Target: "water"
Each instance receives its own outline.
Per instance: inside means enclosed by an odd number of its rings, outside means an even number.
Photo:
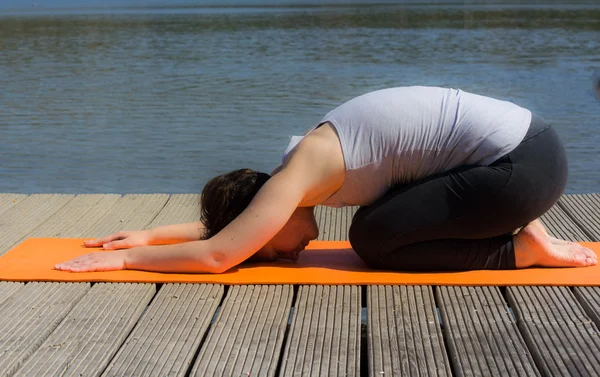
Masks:
[[[410,85],[451,86],[520,103],[551,121],[565,140],[570,162],[569,193],[600,192],[599,126],[600,102],[593,89],[593,78],[600,69],[600,6],[591,4],[559,5],[411,5],[272,6],[99,9],[32,9],[0,12],[0,192],[132,193],[165,192],[199,192],[206,181],[214,175],[244,166],[270,172],[278,163],[291,135],[301,133],[334,107],[359,94],[389,86]]]

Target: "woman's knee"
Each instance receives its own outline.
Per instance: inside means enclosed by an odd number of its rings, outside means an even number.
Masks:
[[[383,243],[381,239],[377,237],[376,232],[372,229],[370,229],[370,225],[358,212],[356,217],[353,220],[348,233],[350,243],[353,249],[362,260],[371,268],[378,268],[378,255]]]
[[[348,237],[351,245],[355,251],[360,255],[367,248],[368,242],[368,235],[364,228],[360,226],[357,222],[353,221],[349,229]]]

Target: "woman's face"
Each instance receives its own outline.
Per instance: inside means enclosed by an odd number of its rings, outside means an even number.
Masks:
[[[314,215],[314,207],[301,207],[296,209],[284,227],[262,248],[249,259],[249,261],[274,261],[280,258],[295,260],[298,258],[298,254],[308,245],[309,241],[317,239],[319,232]]]

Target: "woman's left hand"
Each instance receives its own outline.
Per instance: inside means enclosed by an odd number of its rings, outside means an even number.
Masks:
[[[54,269],[58,270],[76,272],[110,271],[115,270],[121,270],[126,269],[125,256],[126,251],[122,250],[120,251],[96,252],[80,256],[68,261],[60,263],[54,266]]]

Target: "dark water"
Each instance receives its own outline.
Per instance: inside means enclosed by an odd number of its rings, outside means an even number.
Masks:
[[[600,192],[600,103],[593,89],[594,76],[600,72],[600,5],[581,4],[542,6],[502,5],[451,5],[183,8],[17,11],[0,15],[0,192],[197,192],[212,175],[243,166],[268,171],[277,165],[290,135],[301,133],[338,104],[364,92],[398,85],[434,85],[455,87],[520,103],[553,122],[567,144],[571,172],[568,193]]]

